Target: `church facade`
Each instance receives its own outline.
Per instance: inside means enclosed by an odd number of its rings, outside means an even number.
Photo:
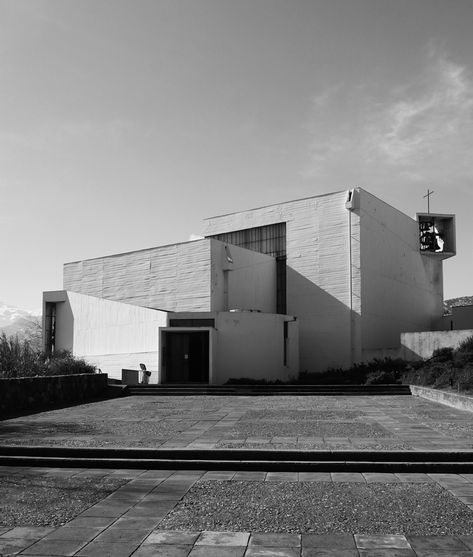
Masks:
[[[414,220],[361,188],[346,190],[210,218],[205,221],[205,239],[64,264],[64,290],[44,293],[45,346],[49,351],[65,348],[90,361],[114,377],[119,377],[122,368],[135,367],[142,362],[153,371],[151,382],[196,382],[220,384],[231,378],[287,379],[303,371],[314,372],[351,365],[398,350],[401,333],[439,329],[443,312],[443,260],[455,254],[455,225],[453,215],[419,214]]]

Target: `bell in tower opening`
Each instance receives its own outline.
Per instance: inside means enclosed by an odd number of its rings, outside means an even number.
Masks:
[[[455,215],[450,215],[427,213],[418,213],[417,218],[419,229],[419,249],[422,254],[427,255],[433,255],[444,259],[453,256],[456,252],[455,229]]]

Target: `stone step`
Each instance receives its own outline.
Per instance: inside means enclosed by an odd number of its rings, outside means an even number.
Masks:
[[[329,385],[273,386],[249,385],[227,386],[208,386],[142,385],[128,386],[127,395],[151,395],[156,396],[161,395],[174,396],[218,395],[241,396],[301,396],[305,395],[316,396],[335,396],[374,395],[380,396],[387,395],[411,395],[409,385],[371,385],[367,386],[351,385]]]

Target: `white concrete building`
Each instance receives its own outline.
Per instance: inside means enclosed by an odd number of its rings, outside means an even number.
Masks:
[[[114,376],[119,376],[121,368],[142,362],[156,372],[151,381],[223,383],[231,377],[286,379],[302,371],[324,371],[331,367],[346,367],[399,348],[401,332],[438,329],[443,311],[442,259],[455,254],[454,216],[421,214],[414,220],[360,188],[348,190],[211,218],[206,221],[205,239],[66,264],[64,268],[64,291],[45,294],[45,344],[48,349],[70,348]],[[59,305],[66,302],[69,318]],[[126,343],[120,340],[126,329]],[[96,344],[84,339],[93,337]]]

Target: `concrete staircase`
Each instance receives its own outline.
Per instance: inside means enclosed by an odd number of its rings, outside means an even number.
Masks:
[[[145,385],[127,386],[125,394],[136,396],[192,396],[201,395],[224,396],[365,396],[370,395],[377,396],[410,395],[411,391],[408,385],[329,385],[230,385],[216,386],[192,384],[182,385],[175,385]]]
[[[205,470],[290,471],[335,472],[367,472],[450,473],[473,473],[473,451],[341,451],[326,451],[226,449],[149,449],[105,448],[79,448],[26,446],[0,446],[0,466],[30,466],[135,469]]]

